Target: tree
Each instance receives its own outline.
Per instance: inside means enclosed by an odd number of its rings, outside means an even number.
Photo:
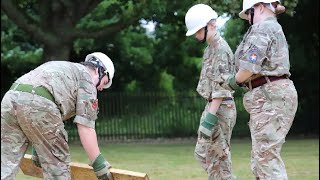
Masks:
[[[95,39],[114,34],[127,27],[130,25],[137,24],[143,13],[143,9],[148,3],[148,1],[141,1],[137,2],[133,1],[118,1],[114,0],[110,1],[88,0],[76,0],[72,1],[66,0],[48,1],[44,1],[28,0],[30,1],[18,0],[14,1],[8,0],[3,0],[1,3],[1,8],[5,13],[17,26],[23,30],[37,43],[42,45],[43,49],[43,61],[56,60],[65,60],[69,58],[70,53],[73,48],[73,42],[79,38],[93,38]]]
[[[295,84],[298,92],[299,104],[298,111],[292,128],[295,129],[295,133],[303,133],[307,134],[312,133],[319,133],[319,1],[307,0],[300,1],[295,10],[294,17],[286,16],[281,16],[279,20],[283,27],[289,46],[291,69],[292,76],[290,77]]]
[[[186,28],[184,22],[185,13],[194,3],[209,3],[219,14],[228,13],[232,16],[241,11],[242,2],[234,0],[206,1],[169,0],[157,1],[119,1],[115,0],[93,1],[57,1],[45,3],[36,0],[22,1],[2,1],[2,13],[6,13],[13,23],[17,24],[18,28],[12,26],[14,31],[22,34],[18,36],[9,36],[8,42],[15,42],[19,38],[23,37],[25,43],[32,47],[26,50],[33,51],[33,57],[42,60],[38,56],[43,52],[45,60],[62,60],[81,61],[87,53],[94,51],[102,51],[109,55],[114,61],[116,68],[115,83],[112,88],[118,90],[160,90],[167,89],[168,91],[193,90],[200,72],[203,51],[205,44],[198,43],[194,38],[185,36]],[[155,22],[155,32],[150,35],[146,34],[145,29],[141,28],[139,19]],[[9,50],[3,53],[6,59],[11,58],[4,67],[12,67],[19,63],[13,63],[17,59],[9,56],[13,54]],[[2,32],[7,33],[9,28],[2,28]],[[21,65],[28,61],[22,58]],[[20,43],[14,43],[21,49]],[[40,31],[39,35],[34,33]],[[22,32],[26,33],[25,38]],[[30,67],[26,66],[25,71]],[[25,22],[30,19],[30,23]],[[28,51],[23,51],[26,55]]]

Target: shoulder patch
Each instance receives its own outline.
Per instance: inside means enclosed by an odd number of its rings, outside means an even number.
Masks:
[[[247,58],[249,62],[254,63],[257,61],[258,57],[258,52],[256,51],[258,51],[256,47],[252,47],[249,51],[248,54],[248,58]]]
[[[98,106],[98,99],[97,99],[93,101],[91,106],[92,106],[93,111],[94,110],[97,110]]]

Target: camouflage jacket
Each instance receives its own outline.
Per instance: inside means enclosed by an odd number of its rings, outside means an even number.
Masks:
[[[79,123],[89,127],[94,128],[95,126],[95,121],[97,118],[98,109],[97,90],[92,81],[92,79],[86,67],[78,63],[74,63],[65,61],[52,61],[45,63],[16,80],[16,83],[29,84],[35,86],[42,86],[46,88],[54,96],[55,102],[59,109],[61,113],[63,120],[67,120],[75,115],[74,122]]]
[[[205,99],[214,98],[219,98],[232,97],[232,92],[222,87],[222,85],[229,75],[235,73],[235,66],[233,54],[229,46],[225,40],[217,33],[208,44],[204,52],[202,67],[200,77],[197,88],[197,92]]]
[[[238,47],[235,53],[235,61],[237,70],[246,70],[251,72],[256,75],[273,76],[290,75],[289,69],[290,69],[289,57],[288,46],[286,39],[281,26],[277,21],[276,17],[268,17],[263,21],[259,23],[252,25],[244,36],[243,40]]]

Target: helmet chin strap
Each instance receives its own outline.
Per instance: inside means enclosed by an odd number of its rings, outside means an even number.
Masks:
[[[204,43],[206,42],[206,41],[208,29],[206,25],[205,28],[205,33],[204,38],[199,42]]]
[[[251,7],[250,10],[251,21],[251,25],[253,25],[254,11],[254,7]]]
[[[102,78],[106,75],[102,70],[103,68],[100,66],[96,67],[98,68],[99,80],[96,86],[97,88],[101,83]],[[99,62],[98,63],[99,65]]]
[[[101,67],[99,60],[97,58],[93,57],[88,61],[91,62],[98,68],[98,73],[99,77],[98,78],[99,80],[96,86],[97,88],[101,83],[102,78],[107,74],[104,72],[104,69],[102,65]]]

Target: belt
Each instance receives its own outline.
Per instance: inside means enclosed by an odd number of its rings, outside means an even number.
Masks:
[[[262,76],[256,79],[252,80],[251,81],[251,85],[252,89],[260,86],[268,82],[267,80],[268,78],[270,82],[282,79],[286,79],[288,78],[287,75],[284,75],[280,76]],[[250,82],[246,83],[245,83],[247,87],[251,88],[250,87]]]
[[[222,101],[233,100],[233,98],[231,97],[226,97],[222,99],[224,100]],[[214,98],[210,98],[209,97],[208,102],[212,102],[212,99]]]
[[[27,84],[23,84],[13,83],[13,84],[10,89],[11,90],[19,91],[24,92],[33,93],[45,98],[53,102],[54,102],[54,98],[50,92],[44,87],[40,86],[35,87],[32,85]]]

